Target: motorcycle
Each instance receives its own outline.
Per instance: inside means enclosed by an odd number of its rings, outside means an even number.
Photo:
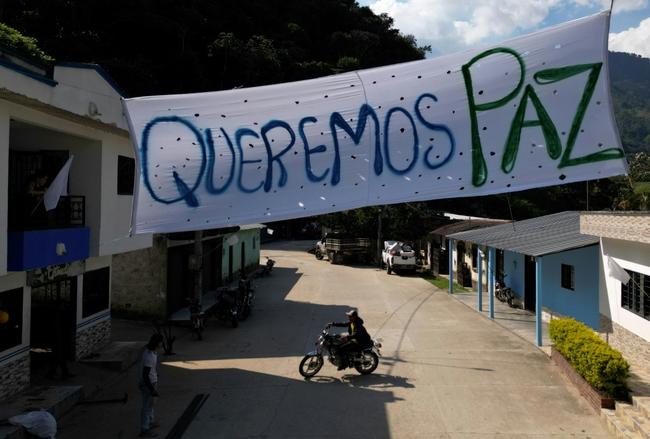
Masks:
[[[202,305],[199,299],[195,298],[188,298],[189,303],[190,319],[192,332],[198,340],[202,340],[202,334],[205,327],[205,314],[202,309]]]
[[[347,353],[347,358],[338,354],[337,349],[343,342],[339,334],[329,334],[330,325],[326,325],[315,344],[317,346],[315,351],[307,353],[301,361],[299,367],[299,373],[305,378],[310,378],[316,375],[320,370],[324,363],[324,355],[334,366],[339,367],[342,361],[347,361],[346,368],[353,367],[361,374],[366,375],[371,374],[378,367],[381,344],[377,341],[373,341],[371,346],[365,347],[356,352]]]
[[[267,256],[266,258],[267,260],[265,266],[264,265],[261,275],[262,273],[262,276],[270,275],[274,265],[275,265],[275,261]]]
[[[213,315],[217,318],[223,321],[230,322],[233,328],[237,328],[240,314],[240,307],[238,297],[238,289],[221,288],[217,290],[216,297],[216,303],[213,308]]]
[[[501,281],[497,280],[495,284],[495,291],[494,293],[496,298],[502,302],[506,302],[510,307],[516,307],[515,299],[515,295],[512,289],[506,286],[505,280]]]

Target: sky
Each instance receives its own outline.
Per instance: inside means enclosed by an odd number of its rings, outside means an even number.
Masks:
[[[395,25],[402,33],[415,35],[419,45],[431,45],[432,51],[429,57],[494,43],[550,26],[599,12],[610,7],[610,0],[358,0],[359,4],[370,7],[375,13],[386,13],[394,19]],[[613,51],[633,53],[650,58],[650,0],[614,0],[614,8],[610,29],[609,48]]]

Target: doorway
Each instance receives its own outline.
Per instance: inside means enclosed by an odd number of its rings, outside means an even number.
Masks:
[[[504,260],[504,250],[500,249],[496,249],[495,278],[496,280],[503,284],[505,275],[504,270],[505,263]]]
[[[524,305],[525,309],[534,312],[536,309],[536,265],[535,258],[531,256],[526,255],[525,258],[524,278],[525,289],[524,300]]]
[[[52,282],[32,287],[31,296],[31,311],[30,336],[32,369],[35,371],[48,366],[53,362],[52,356],[62,354],[63,358],[74,361],[75,357],[77,298],[77,277],[67,277]],[[59,354],[55,353],[58,348]]]

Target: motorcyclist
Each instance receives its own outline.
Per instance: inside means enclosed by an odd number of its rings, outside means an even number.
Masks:
[[[347,312],[348,322],[331,322],[328,326],[341,327],[346,327],[348,332],[341,336],[342,344],[338,346],[337,353],[340,356],[338,370],[342,370],[349,366],[349,353],[361,350],[372,343],[371,338],[363,325],[364,321],[359,316],[357,310],[354,309]]]

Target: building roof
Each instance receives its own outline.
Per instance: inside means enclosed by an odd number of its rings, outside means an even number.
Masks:
[[[600,239],[596,236],[580,234],[580,212],[567,211],[559,213],[526,220],[448,235],[449,238],[466,241],[532,256],[541,256],[571,249],[579,248],[598,243]]]
[[[650,244],[650,211],[637,212],[621,211],[614,212],[600,211],[598,212],[583,212],[580,216],[580,230],[584,233],[589,233],[601,237],[637,242],[642,243]]]
[[[435,229],[429,233],[446,236],[452,234],[482,228],[488,227],[505,223],[509,223],[509,221],[503,220],[496,220],[478,219],[470,219],[448,223]]]

